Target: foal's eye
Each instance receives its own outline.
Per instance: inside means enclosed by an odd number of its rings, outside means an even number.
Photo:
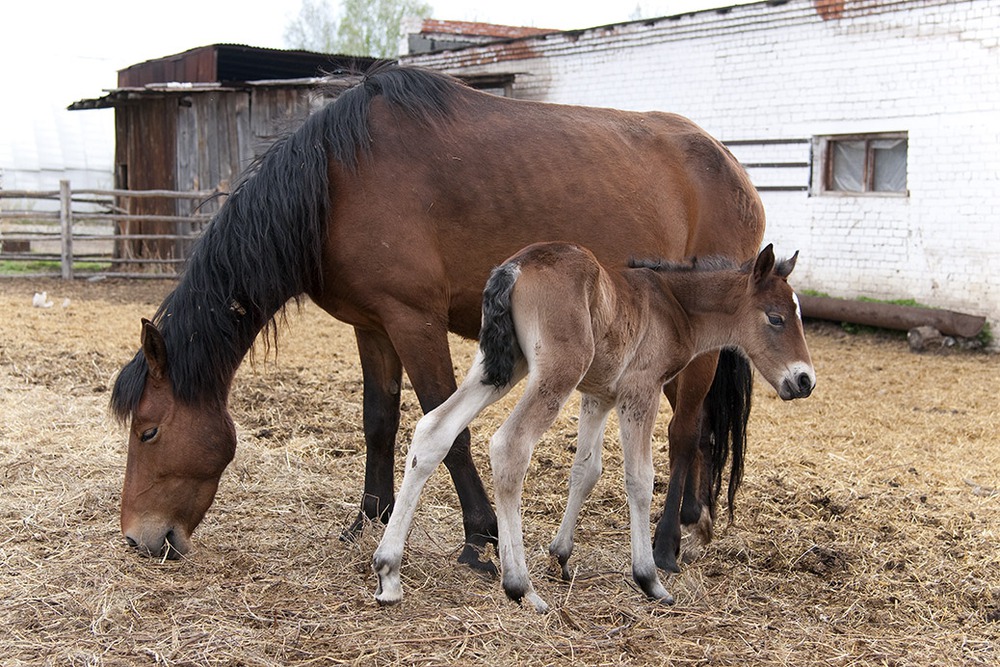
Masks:
[[[144,431],[140,436],[140,441],[144,443],[148,442],[152,440],[157,436],[158,432],[158,427],[154,427]]]
[[[779,327],[784,325],[785,320],[783,316],[773,313],[769,313],[767,316],[769,322],[772,326]]]

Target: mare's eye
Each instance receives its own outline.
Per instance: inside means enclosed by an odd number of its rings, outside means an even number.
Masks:
[[[770,313],[767,316],[769,323],[773,326],[778,327],[783,326],[785,321],[781,315]]]
[[[155,438],[158,434],[158,427],[154,427],[144,431],[140,436],[140,441],[144,443],[149,442]]]

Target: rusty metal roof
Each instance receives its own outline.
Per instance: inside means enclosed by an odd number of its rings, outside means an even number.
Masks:
[[[127,101],[149,96],[244,89],[262,86],[315,87],[330,85],[330,77],[340,77],[364,72],[377,61],[373,58],[254,47],[231,44],[217,44],[200,47],[133,65],[118,71],[118,87],[97,98],[80,100],[68,106],[69,110],[112,108]]]
[[[148,84],[173,82],[196,83],[232,83],[258,80],[293,79],[316,77],[339,71],[363,71],[376,61],[372,58],[318,53],[307,51],[271,49],[232,44],[216,44],[195,48],[179,53],[132,65],[118,72],[118,84],[119,88],[140,87]]]

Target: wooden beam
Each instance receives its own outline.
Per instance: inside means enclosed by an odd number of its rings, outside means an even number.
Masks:
[[[945,335],[972,338],[978,335],[985,325],[986,318],[942,309],[912,307],[878,302],[872,302],[799,295],[803,316],[812,318],[851,323],[905,331],[924,326],[930,326]]]

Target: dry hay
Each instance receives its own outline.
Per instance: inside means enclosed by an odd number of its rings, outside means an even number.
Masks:
[[[978,354],[912,355],[901,338],[848,336],[832,326],[809,327],[819,382],[809,400],[783,404],[768,387],[757,386],[745,486],[738,500],[737,519],[667,584],[678,603],[669,609],[646,602],[630,583],[627,517],[618,449],[610,436],[605,473],[583,512],[570,585],[548,576],[545,549],[560,520],[575,428],[571,410],[538,446],[526,486],[526,541],[534,578],[555,611],[543,617],[507,601],[499,585],[455,564],[462,523],[448,475],[436,472],[424,494],[403,568],[406,600],[395,608],[377,608],[368,562],[382,529],[373,525],[357,544],[337,539],[356,511],[363,477],[360,374],[350,330],[309,306],[291,316],[276,359],[240,369],[232,404],[241,442],[215,504],[195,536],[196,549],[182,562],[146,561],[127,549],[118,531],[117,505],[124,459],[124,433],[107,417],[108,386],[137,344],[139,316],[149,316],[169,284],[4,282],[0,296],[0,628],[0,662],[5,664],[140,665],[475,664],[947,665],[1000,663],[999,407],[1000,357]],[[484,442],[503,413],[501,407],[473,424],[479,468],[488,472]],[[666,406],[656,433],[657,503],[662,502],[666,463]],[[420,412],[412,392],[406,391],[401,439],[404,444]],[[47,289],[57,306],[45,311],[29,307],[34,289]],[[473,346],[455,340],[456,366],[464,371]]]

